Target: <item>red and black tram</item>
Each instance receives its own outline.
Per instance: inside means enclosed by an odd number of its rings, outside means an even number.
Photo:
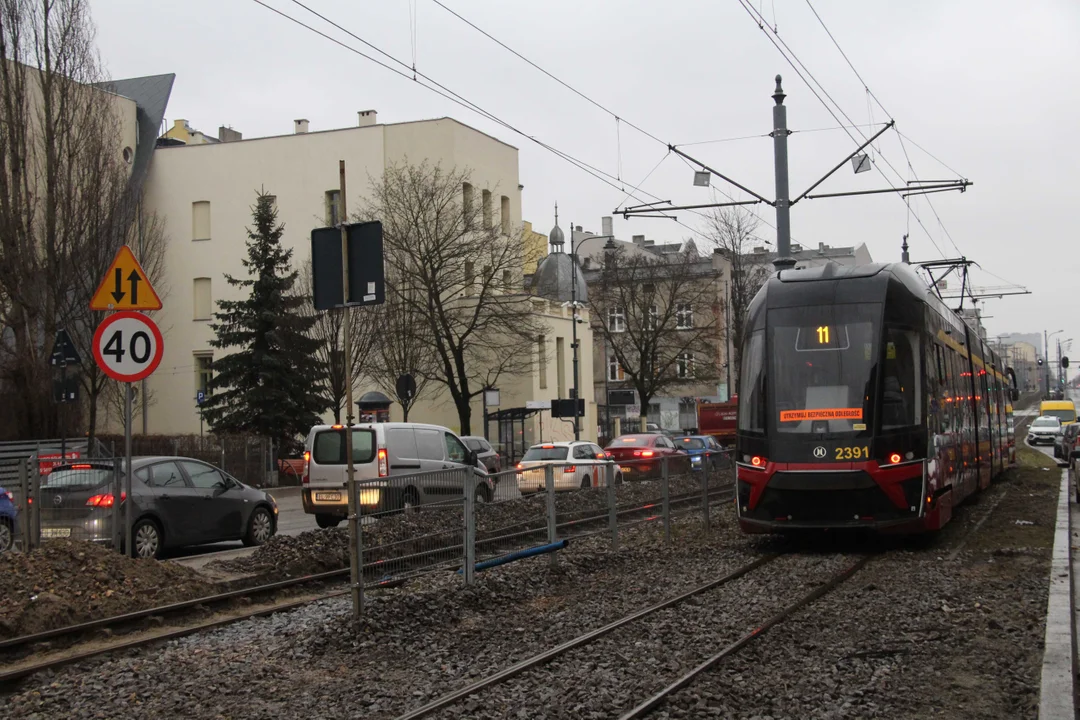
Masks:
[[[757,533],[819,528],[869,528],[892,532],[935,530],[949,522],[953,507],[991,482],[1009,463],[1006,403],[1016,395],[1010,372],[975,330],[944,304],[911,267],[902,263],[850,267],[829,263],[820,267],[783,271],[773,276],[755,297],[748,311],[742,355],[737,436],[737,514],[743,531]]]

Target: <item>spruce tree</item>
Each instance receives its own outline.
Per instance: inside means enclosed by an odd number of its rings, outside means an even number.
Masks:
[[[300,272],[291,269],[292,250],[281,246],[284,225],[278,223],[273,196],[261,191],[252,210],[254,227],[248,228],[247,258],[243,263],[250,277],[246,279],[224,276],[230,285],[248,290],[248,296],[244,299],[219,301],[214,324],[215,337],[210,345],[230,352],[213,362],[213,376],[209,383],[208,397],[201,408],[214,433],[249,433],[271,438],[284,450],[294,448],[298,437],[320,422],[320,415],[328,407],[319,390],[322,371],[315,358],[320,343],[308,334],[315,319],[300,312],[302,303],[311,301],[291,292]]]

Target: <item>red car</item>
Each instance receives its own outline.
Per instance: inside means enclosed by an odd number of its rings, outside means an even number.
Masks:
[[[668,457],[668,475],[687,472],[689,465],[688,454],[674,445],[670,438],[663,434],[647,433],[621,435],[609,443],[605,450],[619,465],[628,479],[636,477],[659,477],[662,472],[662,458]]]

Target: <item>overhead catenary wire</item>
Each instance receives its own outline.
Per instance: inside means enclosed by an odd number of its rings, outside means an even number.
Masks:
[[[391,72],[412,81],[444,98],[484,117],[527,139],[570,163],[621,193],[626,188],[619,184],[615,176],[552,146],[521,130],[446,87],[417,70],[413,77],[411,66],[351,32],[297,0],[292,1],[331,25],[361,42],[409,71],[402,71],[276,8],[261,0],[252,1],[293,23]],[[704,237],[700,232],[668,215],[686,229]],[[655,195],[645,192],[651,197],[658,199]]]
[[[868,108],[870,98],[887,116],[892,117],[881,101],[873,92],[828,27],[821,16],[814,7],[811,0],[806,0],[807,5],[835,47],[863,87],[868,99]],[[941,229],[957,252],[963,254],[951,234],[945,226],[930,199],[926,198],[927,203],[934,215]],[[905,137],[897,128],[896,132],[908,165],[909,172],[917,177],[917,173],[912,164],[903,141]],[[960,173],[956,171],[924,149],[912,140],[907,138],[913,144],[944,167],[959,177],[965,177]],[[879,148],[879,155],[888,162]]]
[[[257,4],[294,23],[384,68],[416,83],[457,104],[488,119],[536,144],[572,164],[618,191],[625,192],[625,186],[618,177],[569,154],[527,133],[483,108],[418,70],[415,71],[415,77],[406,72],[399,70],[268,4],[262,0],[252,0]],[[298,0],[290,0],[295,4],[412,73],[411,66],[390,54]],[[672,220],[690,232],[704,239],[710,239],[707,235],[659,209],[661,215]],[[641,189],[641,192],[658,201],[658,196]]]
[[[843,109],[828,93],[774,29],[770,28],[762,15],[755,16],[756,10],[744,0],[737,0],[763,33],[816,98],[856,145],[861,144],[848,128],[855,128],[865,141],[867,138]],[[946,256],[918,214],[910,210],[925,235],[942,258]],[[877,163],[873,163],[874,167],[890,187],[895,190],[899,189],[884,172]],[[899,179],[903,182],[903,175],[899,173],[884,154],[879,152],[879,156]],[[846,125],[821,95],[826,96],[839,113],[847,120]],[[812,85],[807,75],[814,81]],[[910,205],[904,204],[910,209]]]

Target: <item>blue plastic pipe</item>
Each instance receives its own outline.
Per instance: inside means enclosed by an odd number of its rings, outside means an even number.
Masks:
[[[547,544],[521,550],[503,556],[480,562],[475,565],[475,571],[481,571],[493,567],[523,559],[560,550],[568,546],[569,541],[564,539],[553,543]],[[458,569],[457,573],[462,574],[462,569]]]

